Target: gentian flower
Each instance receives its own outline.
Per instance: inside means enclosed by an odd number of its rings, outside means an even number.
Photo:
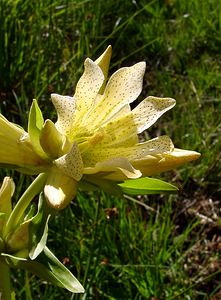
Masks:
[[[29,121],[28,132],[7,121],[4,117],[0,117],[0,142],[2,146],[0,153],[0,163],[13,165],[20,170],[35,174],[41,172],[48,172],[48,178],[44,190],[46,198],[51,205],[58,209],[65,207],[75,195],[79,181],[81,187],[91,184],[110,188],[115,182],[147,176],[174,168],[184,163],[199,158],[199,153],[192,151],[176,149],[168,136],[160,136],[144,142],[139,142],[139,135],[155,123],[159,117],[175,105],[175,100],[171,98],[160,98],[149,96],[131,110],[130,103],[137,99],[142,90],[144,72],[146,67],[145,62],[140,62],[130,67],[121,68],[112,75],[107,82],[109,64],[111,55],[111,46],[95,61],[87,58],[84,64],[84,72],[77,84],[74,97],[52,94],[51,98],[57,112],[58,117],[55,123],[49,120],[44,121],[36,101],[32,105]],[[7,130],[11,130],[9,135]]]

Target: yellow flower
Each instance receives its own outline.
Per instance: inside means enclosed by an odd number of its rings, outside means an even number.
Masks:
[[[18,157],[10,162],[10,151],[8,151],[8,158],[6,162],[28,168],[33,163],[35,171],[42,168],[48,170],[49,176],[44,190],[46,198],[53,207],[62,208],[74,197],[78,181],[98,184],[102,184],[113,181],[120,181],[150,175],[170,169],[199,157],[198,152],[176,149],[168,136],[163,136],[144,142],[140,143],[138,135],[155,123],[158,118],[175,105],[175,99],[165,98],[147,97],[131,111],[130,104],[141,94],[146,62],[140,62],[130,67],[121,68],[112,75],[106,85],[111,54],[110,45],[106,50],[95,62],[88,58],[84,62],[84,72],[77,84],[74,97],[52,94],[51,98],[57,112],[58,118],[55,124],[49,120],[36,126],[34,134],[29,130],[28,135],[16,127],[19,142],[24,138],[28,163],[20,163]],[[3,158],[0,151],[0,162],[5,162]],[[0,129],[0,143],[2,141]],[[22,148],[22,156],[25,153]],[[15,136],[15,127],[13,132]]]
[[[26,131],[22,128],[17,125],[10,122],[4,117],[0,114],[0,166],[5,167],[12,167],[16,169],[20,170],[26,173],[37,174],[46,170],[49,163],[43,158],[36,154]]]

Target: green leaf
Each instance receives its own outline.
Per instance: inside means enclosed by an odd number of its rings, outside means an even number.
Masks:
[[[30,251],[29,253],[29,257],[33,260],[42,252],[46,245],[48,233],[48,223],[51,215],[50,210],[44,197],[43,193],[42,192],[39,198],[38,209],[38,210],[37,214],[32,218],[30,223],[29,230],[29,247]]]
[[[171,184],[158,179],[153,178],[149,178],[145,177],[147,178],[142,178],[131,180],[127,180],[122,183],[118,184],[121,188],[124,193],[134,195],[157,194],[166,193],[172,193],[177,192],[178,188],[175,186]]]
[[[39,139],[40,139],[40,134],[43,127],[44,121],[42,113],[38,105],[36,100],[34,99],[30,109],[28,123],[28,131],[31,142],[37,154],[44,158],[47,157],[41,147]]]
[[[12,267],[21,268],[25,269],[33,273],[42,279],[50,282],[55,285],[66,289],[73,293],[84,293],[84,288],[69,270],[59,261],[47,247],[45,247],[43,252],[38,256],[36,260],[32,260],[3,253],[2,252],[0,256],[5,257],[5,261]]]
[[[39,261],[40,261],[51,270],[52,273],[56,279],[57,285],[67,289],[68,290],[75,293],[82,293],[84,292],[84,288],[82,286],[79,282],[67,268],[58,260],[50,250],[46,247],[42,253],[39,257]]]

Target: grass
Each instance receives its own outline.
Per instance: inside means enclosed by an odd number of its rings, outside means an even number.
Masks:
[[[180,169],[161,176],[181,187],[180,193],[176,196],[137,197],[142,206],[129,199],[119,199],[102,194],[80,193],[75,201],[64,211],[53,219],[50,225],[49,244],[56,254],[85,285],[86,293],[80,297],[46,284],[30,274],[17,271],[14,282],[19,299],[182,299],[219,299],[221,294],[220,275],[220,215],[219,204],[221,169],[220,160],[221,138],[221,118],[219,112],[221,108],[221,62],[220,58],[221,5],[214,0],[204,1],[197,0],[137,1],[121,0],[116,2],[100,0],[58,1],[43,0],[35,1],[17,1],[1,0],[0,8],[0,110],[9,119],[27,127],[27,113],[33,98],[37,98],[45,116],[55,118],[54,110],[49,100],[51,92],[73,95],[74,87],[81,74],[84,58],[88,56],[94,59],[111,43],[113,47],[111,73],[121,66],[126,66],[142,60],[147,61],[147,70],[144,80],[144,87],[140,100],[149,95],[174,97],[177,101],[177,106],[154,125],[148,133],[153,136],[165,133],[169,134],[177,147],[196,150],[202,153],[201,159]],[[14,175],[18,191],[22,191],[29,182],[25,177],[5,170],[1,170],[1,178],[7,174]]]

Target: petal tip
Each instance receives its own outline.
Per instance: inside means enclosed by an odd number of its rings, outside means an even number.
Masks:
[[[140,67],[142,71],[145,71],[146,67],[146,62],[144,61],[140,61],[142,62],[138,62],[136,65]]]
[[[183,157],[187,159],[189,158],[190,160],[194,160],[198,159],[201,155],[201,153],[195,151],[189,150],[185,150],[177,148],[174,148],[173,155],[176,157]]]

